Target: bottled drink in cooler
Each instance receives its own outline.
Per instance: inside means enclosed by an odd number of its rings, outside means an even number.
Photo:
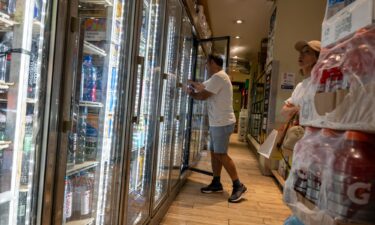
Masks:
[[[5,81],[9,81],[10,69],[11,58],[11,54],[9,51],[12,47],[13,32],[8,32],[6,33],[5,33],[0,44],[0,80]]]
[[[68,178],[70,177],[65,177],[65,189],[64,208],[64,212],[63,217],[64,215],[64,221],[69,221],[72,219],[73,209],[73,187],[71,179]]]
[[[82,99],[85,101],[90,101],[95,102],[96,100],[96,81],[97,77],[96,70],[92,63],[92,57],[90,56],[84,56],[84,61],[82,65],[82,79],[83,83],[82,94]]]
[[[34,11],[34,19],[36,19],[40,21],[41,19],[42,2],[42,0],[35,0]]]
[[[72,168],[75,164],[75,161],[77,149],[77,138],[78,140],[77,134],[75,131],[71,131],[69,134],[68,139],[68,152],[67,165],[68,169]]]
[[[373,135],[355,131],[347,131],[345,134],[345,138],[344,142],[336,152],[332,167],[332,178],[330,181],[328,199],[328,209],[333,215],[349,219],[371,223],[375,221],[375,164],[372,162],[375,157],[375,143]]]
[[[75,163],[79,164],[84,162],[86,159],[85,160],[86,143],[86,139],[87,119],[87,109],[86,107],[82,107],[80,111],[80,114],[78,120],[78,143],[77,147]]]
[[[0,141],[5,141],[7,139],[6,134],[6,115],[2,113],[0,113]]]
[[[27,200],[28,192],[26,191],[20,191],[19,193],[18,200],[18,204],[17,221],[17,225],[24,225],[26,221],[26,216]]]
[[[36,96],[36,88],[39,71],[38,73],[38,48],[39,42],[38,44],[39,38],[35,37],[33,37],[32,42],[30,56],[29,74],[28,81],[28,87],[27,94],[29,98],[35,98]]]
[[[98,134],[97,129],[90,124],[87,124],[86,133],[86,150],[85,154],[86,160],[96,161],[97,151],[97,146]]]
[[[25,133],[23,147],[23,153],[21,170],[21,174],[20,181],[21,185],[27,185],[29,181],[30,158],[30,157],[33,151],[33,145],[32,141],[33,135],[33,119],[32,115],[27,115],[26,118]]]
[[[1,11],[7,14],[12,15],[15,13],[16,7],[16,0],[0,0],[0,11]]]
[[[88,179],[88,175],[89,174],[81,172],[75,179],[74,186],[73,207],[73,213],[74,219],[83,219],[91,217],[92,203],[92,185],[90,181],[90,179]]]

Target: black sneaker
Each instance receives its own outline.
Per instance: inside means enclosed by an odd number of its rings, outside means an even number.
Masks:
[[[202,188],[201,187],[201,192],[204,193],[222,192],[223,192],[223,187],[221,183],[216,184],[212,183],[207,186]]]
[[[243,184],[240,185],[242,186],[235,188],[233,188],[232,194],[228,200],[229,202],[236,203],[241,201],[241,200],[244,196],[244,195],[247,191],[247,189],[245,185]]]

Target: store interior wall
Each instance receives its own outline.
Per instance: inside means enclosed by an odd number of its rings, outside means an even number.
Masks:
[[[277,127],[286,120],[279,113],[286,99],[289,98],[293,90],[287,90],[281,89],[282,75],[286,72],[295,73],[295,85],[305,78],[299,73],[298,60],[299,53],[294,48],[295,43],[300,40],[321,40],[321,27],[325,11],[326,4],[326,0],[277,0],[276,3],[277,10],[275,30],[274,55],[274,59],[280,62],[277,93],[275,122]]]

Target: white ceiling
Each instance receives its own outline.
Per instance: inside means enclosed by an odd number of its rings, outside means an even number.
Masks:
[[[250,60],[257,57],[257,53],[260,49],[260,45],[261,39],[267,36],[269,20],[273,4],[273,1],[267,0],[202,0],[201,2],[205,7],[205,13],[208,18],[213,35],[213,37],[226,36],[231,36],[231,57],[237,56],[241,58]],[[241,24],[236,24],[234,20],[241,19],[245,22]],[[240,39],[235,39],[234,36],[240,36]]]

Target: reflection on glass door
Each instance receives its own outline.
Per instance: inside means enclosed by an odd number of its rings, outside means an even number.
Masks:
[[[134,108],[133,112],[134,116],[132,130],[132,145],[130,157],[129,188],[127,211],[127,224],[141,224],[148,218],[150,210],[151,196],[152,166],[153,168],[152,156],[154,147],[153,142],[155,136],[156,122],[158,118],[156,118],[157,112],[159,88],[161,73],[161,41],[163,30],[163,20],[165,0],[142,0],[140,18],[141,25],[138,36],[139,40],[136,76]]]
[[[74,25],[70,30],[77,30],[70,37],[68,60],[70,68],[67,73],[71,80],[66,86],[72,89],[63,97],[70,100],[64,107],[64,112],[68,112],[67,120],[70,124],[62,136],[60,146],[60,151],[67,151],[67,161],[64,185],[65,185],[63,208],[63,224],[107,224],[112,220],[110,212],[118,210],[118,203],[113,196],[120,196],[115,187],[119,184],[112,178],[116,172],[113,158],[119,154],[113,144],[119,134],[113,131],[117,120],[116,110],[118,106],[119,82],[121,69],[120,64],[122,49],[126,38],[125,13],[129,6],[128,0],[79,0],[77,7],[71,7],[71,11],[78,10]]]
[[[156,176],[154,194],[154,210],[163,198],[167,196],[168,190],[170,167],[170,162],[172,146],[173,128],[175,121],[174,109],[175,105],[175,98],[177,74],[178,65],[180,33],[181,23],[182,9],[179,2],[176,0],[169,0],[167,8],[168,15],[166,21],[166,35],[165,58],[163,80],[163,86],[161,104],[161,119],[159,127],[159,144],[157,154]]]
[[[47,75],[47,61],[49,54],[49,36],[50,32],[49,21],[51,17],[51,1],[41,0],[2,0],[0,4],[0,221],[1,225],[36,224],[37,202],[37,196],[39,180],[40,158],[42,154],[41,143],[44,111],[44,104]]]
[[[184,154],[188,156],[188,151],[186,143],[188,136],[188,126],[190,106],[190,100],[183,88],[187,84],[187,80],[192,80],[193,46],[193,41],[192,26],[189,19],[184,12],[182,22],[182,27],[180,39],[180,53],[179,60],[178,77],[176,93],[175,110],[175,121],[173,131],[173,143],[172,148],[173,156],[172,161],[171,186],[174,187],[177,183],[182,169],[182,165]]]

